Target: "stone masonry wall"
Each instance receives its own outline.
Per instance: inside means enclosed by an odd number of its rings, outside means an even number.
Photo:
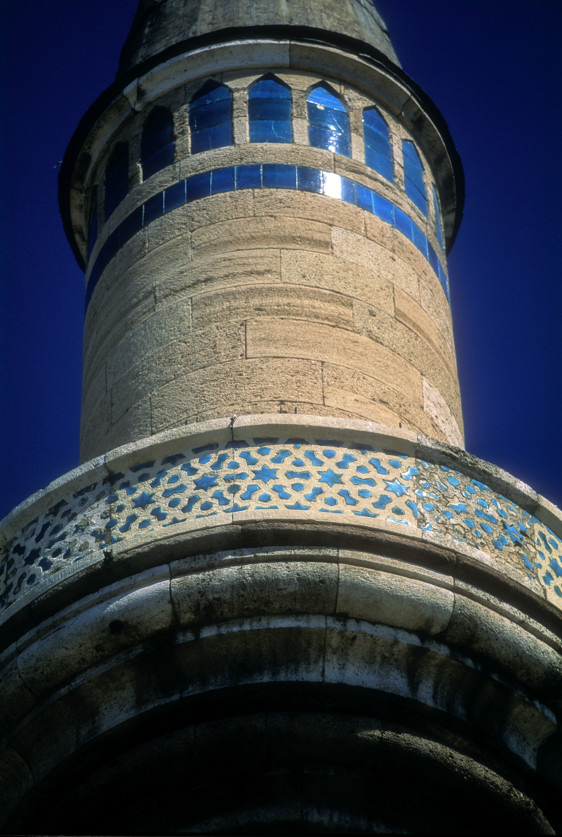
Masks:
[[[103,272],[88,305],[85,328],[82,458],[86,459],[132,439],[214,417],[273,412],[356,417],[422,433],[458,445],[463,445],[461,409],[447,290],[426,257],[397,227],[337,197],[278,188],[259,188],[212,195],[184,205],[144,226],[121,248]],[[361,122],[362,108],[373,103],[365,96],[331,81],[349,105],[352,142],[351,159],[307,146],[304,94],[321,79],[297,72],[278,76],[294,90],[294,144],[264,144],[247,142],[246,96],[249,85],[262,74],[224,76],[234,92],[235,146],[188,156],[186,103],[202,80],[175,91],[161,101],[176,110],[177,162],[142,184],[132,158],[130,194],[103,228],[89,265],[91,271],[107,237],[135,207],[182,179],[199,173],[255,163],[299,166],[330,171],[364,185],[404,211],[438,250],[432,207],[427,218],[404,196],[400,141],[408,134],[387,112],[396,158],[394,184],[365,166]],[[120,134],[136,149],[144,115],[133,118]]]

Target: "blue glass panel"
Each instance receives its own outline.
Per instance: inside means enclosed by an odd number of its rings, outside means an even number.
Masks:
[[[436,233],[437,239],[442,251],[444,251],[443,237],[442,232],[442,224],[440,208],[439,201],[435,185],[433,185],[433,202],[435,217],[435,221]]]
[[[348,137],[348,121],[347,114],[325,109],[321,110],[309,104],[308,111],[309,122],[311,126],[314,125],[328,129],[334,133],[344,135]]]
[[[423,214],[427,216],[427,195],[425,185],[421,160],[413,142],[404,139],[403,144],[404,176],[406,193]]]
[[[427,216],[427,201],[424,195],[418,191],[415,187],[411,187],[406,189],[407,195],[423,214]],[[406,185],[408,186],[407,180]]]
[[[192,134],[192,143],[191,150],[193,154],[226,146],[231,145],[233,141],[232,125],[230,123],[217,125],[205,131]]]
[[[324,149],[338,153],[344,156],[350,156],[350,146],[349,137],[346,135],[339,134],[330,129],[317,125],[309,124],[309,141],[311,146]]]
[[[250,122],[250,142],[292,142],[292,127],[290,122],[276,121],[267,122],[263,121]]]
[[[413,240],[413,227],[411,219],[401,210],[395,206],[394,209],[395,221],[395,225],[398,230],[408,237],[409,240]]]
[[[189,119],[191,134],[191,153],[197,153],[219,147],[231,145],[233,141],[232,124],[232,104],[230,90],[223,85],[206,88],[193,98],[190,106]]]
[[[357,183],[356,187],[357,205],[361,208],[373,213],[372,192],[369,188],[362,185]]]
[[[224,101],[210,103],[204,106],[199,106],[195,107],[190,110],[190,124],[193,132],[205,131],[214,126],[231,121],[232,107],[229,99]]]
[[[210,188],[211,172],[205,172],[205,173],[194,175],[186,179],[186,201],[189,202],[210,195]]]
[[[392,152],[388,127],[382,117],[376,109],[370,108],[363,111],[363,122],[365,153],[365,161],[369,166],[392,182],[394,178]]]
[[[440,281],[447,297],[449,300],[449,292],[448,281],[445,273],[439,260],[438,262],[438,270],[437,274]]]
[[[307,104],[309,127],[309,139],[310,145],[339,153],[346,156],[350,156],[349,122],[346,110],[341,101],[324,88],[320,87],[315,89],[308,97]]]
[[[348,135],[348,120],[347,113],[343,112],[325,109],[320,109],[310,104],[308,111],[310,124],[317,125],[328,129],[337,134]]]
[[[182,205],[186,202],[186,193],[185,180],[182,180],[165,190],[164,197],[164,211],[167,212]]]
[[[356,203],[355,192],[355,183],[346,177],[342,177],[342,184],[341,199],[349,203],[354,204]]]
[[[320,105],[323,107],[339,110],[345,112],[345,108],[342,102],[325,88],[323,87],[316,87],[308,97],[307,101],[314,104]]]
[[[172,164],[174,162],[175,150],[175,143],[173,142],[161,148],[149,157],[143,160],[142,166],[143,170],[143,178],[146,179],[167,166]]]
[[[236,189],[257,188],[261,188],[261,165],[257,164],[251,164],[247,165],[240,165],[236,167]]]
[[[163,214],[164,197],[164,193],[160,192],[144,203],[144,215],[143,224],[146,225]]]
[[[291,102],[284,100],[259,98],[259,99],[249,99],[249,113],[250,121],[266,121],[277,120],[286,121],[291,119]]]
[[[212,194],[222,193],[235,190],[235,182],[234,167],[223,168],[212,172],[211,189]]]
[[[322,181],[322,174],[321,170],[304,167],[298,167],[298,186],[299,190],[309,191],[318,193],[322,193],[323,186]]]
[[[173,119],[170,112],[162,108],[157,108],[150,116],[143,130],[141,141],[141,159],[143,171],[143,178],[147,178],[164,167],[172,163],[174,159],[175,147],[173,136]]]
[[[224,147],[233,143],[233,132],[231,123],[226,124],[219,124],[210,129],[207,133],[210,143],[210,147],[213,148]]]
[[[365,161],[368,166],[391,182],[394,180],[394,172],[392,159],[387,155],[380,152],[373,143],[365,143]]]
[[[292,106],[291,92],[284,85],[273,79],[265,79],[258,82],[250,89],[248,106],[249,110],[249,134],[250,142],[292,142],[292,126],[291,122]]]
[[[105,175],[105,218],[109,217],[119,204],[126,196],[128,192],[128,145],[124,143],[117,146],[108,164]]]
[[[415,245],[426,258],[428,258],[428,243],[427,239],[425,235],[419,228],[415,223],[412,223],[413,233],[413,242]]]
[[[397,208],[389,201],[373,191],[373,213],[382,220],[390,224],[394,225],[395,223],[394,213]]]
[[[291,98],[290,90],[277,80],[271,78],[267,79],[263,79],[254,84],[250,91],[250,98],[277,98],[282,100]]]
[[[296,189],[296,166],[277,164],[263,164],[263,183],[264,187],[288,188]]]
[[[432,245],[428,241],[428,256],[429,262],[436,274],[438,274],[439,266],[439,260],[437,256],[436,252]]]
[[[341,199],[342,191],[342,177],[339,175],[332,172],[328,172],[322,171],[323,188],[322,191],[324,195],[338,199]]]
[[[127,217],[118,228],[120,235],[120,241],[121,245],[125,244],[134,235],[141,229],[142,225],[143,212],[143,208],[141,205],[129,215]]]
[[[167,110],[163,108],[157,108],[150,115],[144,127],[141,140],[141,156],[143,161],[159,150],[173,141],[173,119],[171,113]]]

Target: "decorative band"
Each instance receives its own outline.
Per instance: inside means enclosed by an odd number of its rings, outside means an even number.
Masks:
[[[96,551],[143,534],[161,535],[186,522],[227,514],[275,512],[292,515],[296,512],[301,520],[323,517],[385,528],[387,524],[401,524],[404,534],[435,533],[453,546],[463,544],[493,555],[527,579],[538,593],[549,588],[555,601],[562,598],[562,540],[542,521],[474,476],[418,457],[378,448],[363,442],[286,437],[252,437],[223,443],[210,438],[207,444],[143,462],[101,479],[81,489],[29,522],[8,546],[6,560],[0,565],[0,611],[30,589],[67,568],[78,564]]]
[[[270,164],[246,164],[222,168],[190,176],[174,184],[153,196],[127,216],[123,222],[112,232],[102,247],[90,272],[86,294],[86,308],[100,277],[108,263],[126,243],[141,229],[163,215],[190,202],[213,195],[247,189],[278,188],[317,193],[355,205],[394,227],[413,243],[433,268],[449,300],[449,290],[447,277],[437,253],[426,236],[413,220],[396,205],[373,190],[344,176],[335,173],[313,168],[274,163]]]

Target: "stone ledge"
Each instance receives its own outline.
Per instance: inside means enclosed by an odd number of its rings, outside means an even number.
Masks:
[[[559,607],[562,599],[562,522],[558,511],[520,481],[461,450],[408,432],[398,432],[369,422],[290,415],[267,415],[215,420],[161,434],[122,447],[81,466],[26,501],[5,520],[4,530],[7,558],[3,566],[3,606],[26,606],[50,584],[56,585],[70,567],[88,567],[92,553],[111,549],[115,558],[125,548],[140,553],[174,531],[207,537],[218,525],[243,527],[265,524],[323,527],[335,524],[400,538],[428,549],[472,554],[471,561],[504,575],[506,583],[516,583]],[[220,536],[213,548],[220,548]]]

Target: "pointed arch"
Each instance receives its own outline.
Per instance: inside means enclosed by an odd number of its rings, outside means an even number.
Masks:
[[[191,101],[189,111],[189,122],[191,134],[191,153],[193,154],[233,144],[232,97],[230,89],[225,85],[214,82],[207,82],[194,96]]]
[[[388,125],[379,112],[375,107],[370,107],[363,110],[363,130],[366,164],[391,182],[394,180],[394,172],[392,150]]]
[[[289,88],[273,76],[268,76],[259,80],[252,85],[248,94],[249,136],[250,142],[277,142],[288,143],[293,141],[292,122],[292,96]]]
[[[158,171],[173,163],[175,152],[173,117],[168,109],[161,107],[156,107],[150,114],[143,128],[141,139],[141,160],[144,181]]]
[[[413,142],[409,140],[402,140],[403,154],[405,189],[407,195],[423,214],[427,216],[427,194],[424,177],[423,165],[419,154]]]
[[[307,99],[307,108],[309,128],[309,142],[311,146],[335,152],[350,157],[350,138],[348,114],[341,100],[334,95],[326,85],[319,85],[309,95]]]
[[[126,196],[128,192],[128,179],[129,151],[127,143],[120,143],[114,148],[106,168],[104,185],[105,187],[105,199],[104,203],[105,213],[105,217],[108,218]]]

